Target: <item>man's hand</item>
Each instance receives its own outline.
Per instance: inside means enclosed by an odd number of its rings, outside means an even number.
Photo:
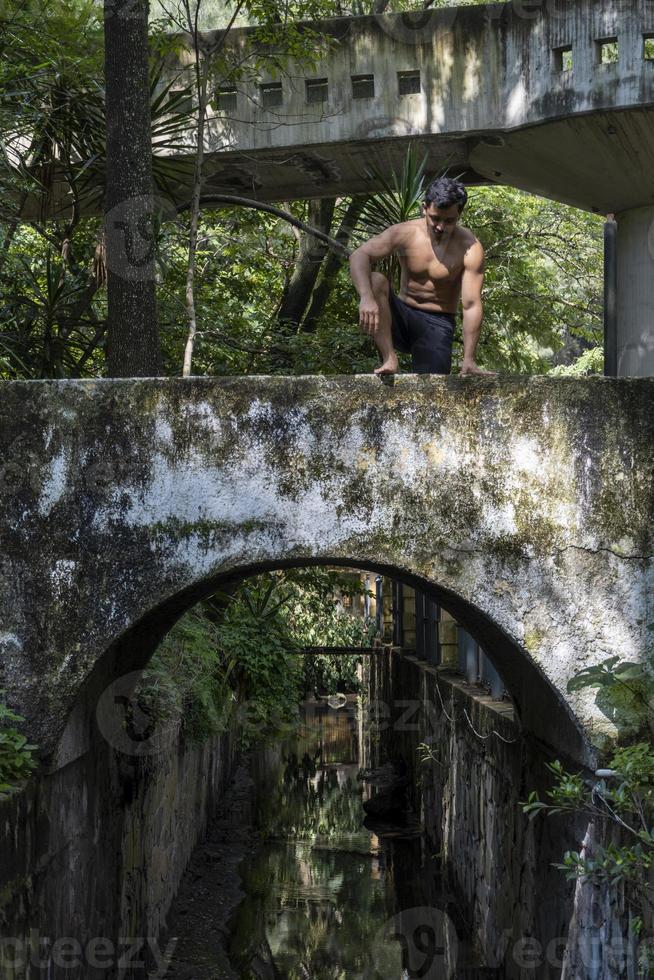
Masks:
[[[497,372],[487,371],[479,367],[474,361],[468,360],[469,361],[464,360],[461,368],[460,375],[467,375],[490,376],[497,376]]]
[[[375,335],[379,327],[380,319],[379,307],[373,296],[361,299],[359,307],[360,319],[360,326],[365,333],[372,337]]]

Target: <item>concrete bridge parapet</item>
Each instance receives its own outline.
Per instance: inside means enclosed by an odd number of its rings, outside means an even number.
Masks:
[[[372,378],[214,378],[24,382],[3,383],[0,410],[2,521],[0,528],[0,686],[28,720],[29,735],[49,758],[65,759],[65,725],[87,725],[89,717],[73,710],[84,701],[87,712],[112,677],[144,667],[161,637],[181,613],[220,584],[266,568],[331,562],[387,571],[427,589],[481,641],[513,694],[523,727],[553,746],[583,759],[592,757],[592,744],[616,730],[589,694],[568,695],[565,684],[575,672],[616,653],[632,661],[644,657],[654,636],[645,629],[654,619],[653,471],[654,380],[487,379],[402,376],[390,386]]]

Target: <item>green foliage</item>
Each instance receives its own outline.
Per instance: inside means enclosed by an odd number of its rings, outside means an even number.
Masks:
[[[551,815],[565,813],[584,814],[596,821],[602,831],[603,839],[588,855],[573,851],[567,851],[558,867],[571,879],[582,877],[611,886],[623,885],[627,890],[632,907],[638,911],[637,924],[641,922],[641,912],[651,919],[654,912],[654,884],[652,880],[654,865],[654,746],[651,740],[614,748],[602,778],[592,780],[567,772],[558,760],[548,766],[555,781],[544,802],[532,791],[522,810],[532,819],[540,813]],[[622,732],[642,732],[645,726],[653,727],[654,677],[652,658],[643,663],[622,661],[619,656],[612,656],[601,663],[578,672],[568,683],[568,692],[572,693],[589,688],[598,688],[597,703]],[[647,631],[654,632],[654,624]]]
[[[0,39],[2,54],[0,61],[0,263],[0,377],[40,377],[77,376],[76,360],[83,357],[84,368],[92,355],[84,350],[99,327],[89,316],[81,297],[90,277],[78,265],[75,249],[71,247],[72,229],[79,221],[79,202],[86,180],[93,184],[89,169],[102,151],[104,139],[103,101],[97,79],[103,76],[101,10],[90,0],[53,4],[38,0],[13,7],[11,19],[3,24]],[[29,198],[46,214],[53,187],[55,160],[64,180],[59,192],[70,192],[72,205],[62,220],[47,224],[40,220],[29,225],[19,220],[20,210]],[[92,253],[98,221],[88,222],[80,238],[89,240]]]
[[[369,167],[369,174],[382,186],[383,190],[372,195],[364,211],[363,220],[367,234],[372,235],[379,234],[391,225],[414,219],[420,216],[421,210],[420,206],[424,193],[425,171],[428,158],[426,154],[419,164],[415,144],[409,144],[401,173],[397,176],[393,171],[390,175],[374,166]]]
[[[559,814],[566,811],[575,811],[583,807],[587,793],[587,788],[580,774],[571,774],[566,771],[559,760],[546,765],[555,778],[555,784],[549,792],[550,803],[541,802],[536,791],[531,792],[527,801],[523,806],[523,810],[532,820],[539,812],[546,811],[550,814]]]
[[[614,655],[601,663],[578,672],[569,682],[567,688],[570,693],[589,688],[597,688],[596,703],[608,718],[616,725],[622,736],[629,734],[637,734],[646,729],[654,732],[654,655],[644,662],[622,661],[619,656]]]
[[[435,750],[433,745],[429,743],[421,742],[416,749],[418,760],[421,765],[434,764],[441,766],[443,765],[439,752]]]
[[[602,221],[598,217],[506,187],[473,188],[462,220],[482,242],[486,255],[486,273],[484,291],[484,319],[478,357],[487,368],[520,373],[547,373],[553,365],[554,355],[565,348],[573,358],[589,345],[597,346],[602,336]]]
[[[361,593],[361,585],[351,576],[330,569],[315,568],[265,574],[244,582],[233,594],[219,594],[197,606],[179,620],[160,645],[143,675],[137,694],[141,708],[152,720],[179,727],[186,737],[201,741],[224,730],[236,714],[244,746],[296,729],[299,704],[307,690],[357,690],[356,670],[360,657],[300,657],[299,652],[305,646],[370,645],[373,625],[340,612],[335,592],[342,597]]]
[[[611,765],[636,791],[640,795],[646,797],[651,807],[654,803],[654,748],[648,743],[639,743],[632,746],[617,749],[612,758]]]
[[[348,604],[365,593],[358,575],[329,568],[314,567],[303,569],[297,569],[282,573],[284,583],[290,594],[287,609],[289,627],[298,646],[366,646],[371,636],[372,625],[362,619],[345,614],[342,603]]]
[[[101,7],[85,0],[68,3],[26,5],[18,11],[2,37],[5,59],[0,65],[0,88],[4,89],[0,109],[0,223],[4,223],[0,253],[0,376],[9,378],[76,377],[103,373],[106,299],[93,263],[101,236],[102,218],[81,218],[82,209],[102,209],[105,180],[105,135]],[[159,150],[177,147],[188,126],[188,112],[181,111],[185,93],[172,91],[171,83],[160,85],[161,62],[153,61],[151,76],[152,140]],[[165,194],[179,175],[176,163],[154,155],[153,168],[156,189]],[[71,204],[58,220],[46,220],[52,212],[52,194],[58,188],[59,197],[68,193]],[[21,208],[30,200],[40,206],[40,220],[20,221]]]
[[[13,712],[4,701],[0,700],[0,800],[5,799],[21,788],[24,783],[35,769],[37,764],[32,755],[38,746],[29,744],[26,737],[20,733],[16,725],[24,721],[23,717]],[[0,690],[0,698],[5,692]]]
[[[583,374],[603,371],[603,352],[597,345],[602,334],[602,219],[507,187],[473,188],[461,220],[483,243],[486,255],[486,272],[484,293],[485,312],[480,349],[485,365],[498,370],[546,373],[551,367],[555,353],[565,346],[571,355],[580,354],[572,368],[554,368],[555,373]],[[410,143],[400,175],[387,175],[373,167],[371,171],[384,190],[372,197],[362,217],[365,234],[377,234],[390,225],[420,217],[419,204],[424,194],[426,157],[419,164],[416,148]],[[382,263],[382,268],[399,286],[399,265],[397,261]],[[462,333],[458,326],[454,349],[455,361],[462,358]]]
[[[401,173],[388,175],[374,166],[370,167],[370,173],[381,186],[383,190],[372,195],[364,211],[363,220],[367,236],[378,235],[390,226],[420,217],[421,211],[420,203],[424,195],[425,169],[428,157],[426,154],[419,164],[415,144],[409,144]],[[397,256],[391,256],[380,263],[380,268],[389,279],[395,291],[399,291],[401,268]]]
[[[0,309],[0,343],[6,352],[6,377],[75,377],[81,364],[94,364],[85,355],[89,340],[97,330],[97,321],[88,315],[88,307],[84,306],[83,294],[88,285],[88,275],[84,272],[72,274],[66,269],[65,264],[49,245],[37,257],[29,246],[35,243],[36,236],[27,229],[22,229],[16,238],[16,246],[27,245],[25,255],[16,253],[6,267],[6,275],[14,277],[14,286],[4,294],[4,302]]]
[[[233,675],[243,744],[247,745],[278,734],[295,726],[298,718],[298,706],[301,696],[301,666],[285,626],[285,621],[281,611],[286,599],[273,579],[263,577],[254,580],[241,587],[236,595],[231,597],[222,621],[218,627],[218,637],[222,648],[235,664]]]
[[[596,844],[588,855],[573,850],[566,852],[561,863],[556,865],[570,879],[585,878],[614,887],[620,885],[626,886],[633,909],[650,916],[654,910],[654,887],[651,876],[654,865],[654,747],[651,743],[642,742],[615,750],[609,762],[609,777],[592,780],[567,772],[558,760],[548,766],[554,778],[554,785],[548,792],[548,801],[541,801],[537,793],[532,791],[522,810],[532,819],[540,813],[551,815],[565,813],[584,814],[593,819],[602,830],[604,841]]]
[[[569,693],[589,687],[598,687],[611,688],[618,685],[625,686],[629,682],[635,681],[642,683],[650,679],[643,664],[636,662],[625,661],[621,662],[619,656],[612,656],[598,665],[586,668],[579,672],[568,682],[567,689]]]
[[[343,601],[350,602],[364,594],[359,578],[339,571],[317,567],[295,571],[285,576],[287,585],[293,592],[285,610],[289,630],[297,647],[370,647],[376,631],[375,621],[348,614],[341,605]],[[360,690],[357,670],[362,658],[354,655],[306,654],[303,663],[303,692],[317,694]]]
[[[242,713],[247,735],[253,739],[292,728],[297,724],[297,705],[307,691],[358,690],[356,671],[360,658],[322,655],[298,656],[302,648],[308,646],[370,646],[373,627],[369,622],[349,616],[339,608],[339,598],[361,594],[361,584],[346,574],[331,569],[311,568],[270,573],[244,583],[231,598],[223,623],[219,628],[223,644],[237,659],[236,673],[238,702],[247,704],[247,714]]]
[[[604,372],[604,351],[602,346],[594,346],[584,351],[573,363],[568,365],[562,364],[556,366],[549,373],[556,376],[560,376],[579,377],[591,375],[602,375]]]
[[[55,158],[64,168],[71,197],[99,198],[103,191],[104,117],[102,28],[98,5],[86,0],[47,4],[40,1],[22,6],[2,36],[0,142],[0,378],[101,376],[105,370],[106,295],[93,274],[93,260],[101,229],[101,217],[83,218],[73,209],[58,221],[27,223],[16,218],[23,195],[41,195],[46,205]],[[463,221],[480,237],[487,253],[485,315],[479,354],[487,368],[522,373],[555,371],[575,374],[601,370],[602,218],[502,187],[473,188]],[[211,375],[368,373],[377,363],[372,344],[358,329],[358,300],[345,265],[329,275],[333,286],[310,330],[281,328],[276,316],[299,254],[298,240],[285,222],[256,212],[223,208],[201,212],[195,290],[198,329],[193,373]],[[282,72],[287,54],[310,63],[322,52],[323,38],[307,30],[302,20],[371,10],[371,2],[340,5],[333,0],[255,0],[239,5],[239,20],[259,27],[262,43],[235,62],[224,46],[211,64],[211,93],[224,83],[238,86],[261,77],[261,71]],[[187,213],[156,227],[158,304],[167,375],[180,374],[187,329],[185,298],[189,229]],[[155,146],[173,148],[194,120],[198,108],[186,106],[194,82],[192,70],[174,79],[163,74],[163,58],[178,41],[163,37],[164,27],[184,25],[184,5],[165,3],[153,11],[151,43],[152,130]],[[425,163],[411,150],[397,176],[375,165],[384,188],[351,237],[353,246],[383,225],[416,216]],[[163,195],[192,164],[188,159],[183,166],[155,153],[155,184]],[[226,27],[238,4],[204,3],[199,14]],[[289,206],[296,217],[307,218],[307,203],[299,201]],[[349,202],[346,198],[336,206],[332,235]],[[455,337],[454,365],[463,353],[460,326]],[[416,2],[397,0],[388,10],[414,9]]]
[[[225,730],[231,714],[233,702],[229,678],[235,665],[221,645],[218,627],[207,615],[207,608],[201,604],[190,611],[177,622],[158,647],[143,677],[137,692],[139,703],[145,713],[153,720],[179,726],[183,734],[191,740],[202,741]]]
[[[602,256],[601,219],[506,188],[473,188],[463,220],[480,238],[486,250],[485,320],[479,349],[484,365],[504,372],[544,373],[552,369],[555,357],[579,358],[574,371],[602,370],[601,352],[597,346],[601,338]],[[345,374],[370,372],[377,362],[371,343],[358,329],[358,299],[345,266],[337,273],[333,289],[312,333],[281,328],[275,313],[294,267],[298,243],[288,226],[270,215],[223,210],[203,211],[196,298],[200,326],[193,371],[209,374]],[[164,244],[166,276],[160,288],[160,308],[169,373],[176,373],[181,362],[183,306],[184,254],[171,235]],[[376,229],[363,218],[351,243],[353,247]],[[460,325],[455,335],[455,362],[463,357]],[[290,208],[300,218],[306,218],[306,206],[300,201]]]
[[[52,161],[57,159],[70,185],[75,171],[79,176],[102,150],[104,138],[103,99],[98,81],[103,72],[103,52],[101,9],[90,0],[76,0],[70,3],[37,1],[15,6],[11,21],[3,27],[0,42],[3,56],[0,60],[0,86],[3,96],[0,106],[0,221],[13,217],[22,192],[34,193],[46,200],[52,187]]]

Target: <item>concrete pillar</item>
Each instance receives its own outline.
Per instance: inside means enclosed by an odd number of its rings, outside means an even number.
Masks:
[[[608,377],[617,377],[617,340],[618,336],[617,317],[617,226],[614,213],[607,216],[604,228],[604,374]]]
[[[618,245],[617,350],[617,374],[621,377],[654,377],[654,205],[622,212],[618,216]]]

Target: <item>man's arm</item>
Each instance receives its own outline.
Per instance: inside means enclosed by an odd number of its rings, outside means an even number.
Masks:
[[[349,260],[350,275],[360,297],[360,324],[364,331],[372,335],[377,331],[379,324],[379,308],[374,296],[371,276],[373,263],[389,256],[397,249],[401,239],[401,225],[393,225],[380,234],[372,238],[351,253]]]
[[[463,310],[463,332],[464,354],[461,374],[489,375],[494,373],[481,370],[475,362],[475,355],[480,333],[483,316],[483,308],[481,296],[484,278],[484,252],[482,244],[477,240],[467,251],[464,258],[464,270],[462,278],[461,299]]]

